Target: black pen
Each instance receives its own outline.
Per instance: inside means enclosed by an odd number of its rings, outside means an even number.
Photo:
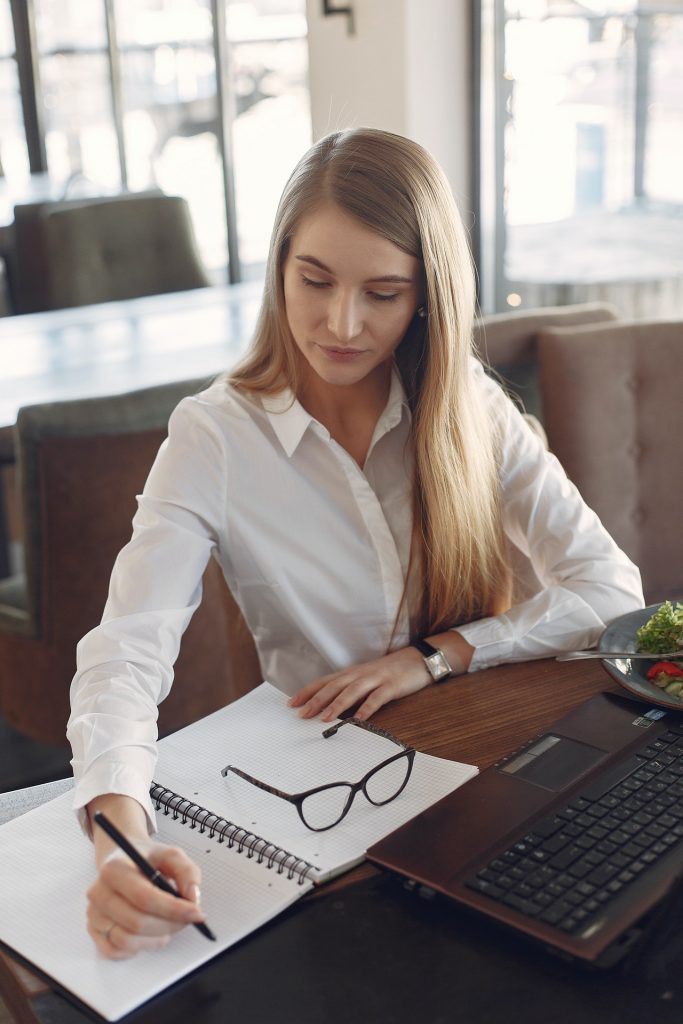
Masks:
[[[126,853],[149,880],[158,888],[178,898],[183,898],[179,892],[170,884],[163,874],[144,858],[101,811],[96,811],[93,816],[96,823],[105,831],[121,850]],[[192,922],[197,929],[208,939],[216,942],[216,937],[209,927],[203,922]]]

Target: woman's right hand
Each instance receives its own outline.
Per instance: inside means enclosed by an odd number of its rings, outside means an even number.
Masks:
[[[187,925],[204,921],[204,915],[199,905],[201,871],[182,850],[159,843],[148,837],[144,812],[138,803],[126,797],[109,794],[91,802],[88,808],[90,816],[98,809],[103,810],[146,859],[174,884],[184,898],[179,899],[154,886],[125,854],[98,827],[93,829],[99,875],[88,890],[87,927],[100,953],[111,959],[125,959],[142,950],[152,950],[166,946],[173,934]]]

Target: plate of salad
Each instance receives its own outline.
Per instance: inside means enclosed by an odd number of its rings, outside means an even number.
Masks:
[[[627,657],[605,660],[603,664],[608,673],[625,688],[644,700],[683,712],[683,659],[671,661],[660,657],[665,653],[683,649],[683,603],[666,601],[621,616],[609,625],[603,633],[598,643],[598,649],[640,652],[652,652],[652,660],[634,660]]]

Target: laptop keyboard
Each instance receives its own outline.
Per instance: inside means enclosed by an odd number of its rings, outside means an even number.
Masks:
[[[526,833],[465,882],[465,886],[502,904],[568,934],[589,931],[592,918],[618,896],[622,895],[666,854],[683,843],[683,723],[671,726],[670,730],[625,759],[609,766],[577,795],[549,815],[529,824]]]

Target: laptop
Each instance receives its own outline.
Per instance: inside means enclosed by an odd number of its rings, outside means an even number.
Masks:
[[[642,935],[655,908],[670,896],[683,869],[683,715],[610,694],[599,694],[562,717],[548,729],[369,849],[368,860],[405,878],[408,885],[428,895],[439,894],[543,943],[549,950],[602,967],[617,963]]]

